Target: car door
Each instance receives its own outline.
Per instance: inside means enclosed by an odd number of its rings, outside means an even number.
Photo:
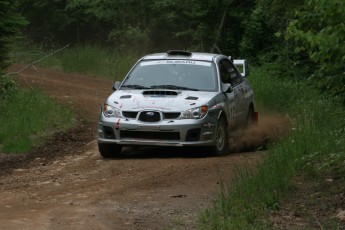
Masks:
[[[243,101],[245,92],[243,86],[243,79],[242,77],[232,63],[227,59],[222,59],[219,63],[219,69],[221,77],[221,81],[224,83],[230,83],[233,89],[233,99],[234,103],[232,106],[232,113],[234,124],[235,126],[239,126],[245,122],[246,116],[247,115],[244,115],[246,109],[244,108]],[[244,118],[242,117],[245,116]]]

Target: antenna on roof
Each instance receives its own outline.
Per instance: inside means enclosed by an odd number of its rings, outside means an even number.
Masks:
[[[219,54],[221,54],[221,52],[217,45],[215,44],[213,44],[213,48],[216,48]],[[213,49],[212,48],[212,50],[213,50]]]

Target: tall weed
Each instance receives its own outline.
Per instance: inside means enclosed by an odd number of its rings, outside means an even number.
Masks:
[[[82,46],[80,47],[74,47],[63,52],[61,59],[61,64],[62,70],[67,72],[82,73],[93,76],[101,76],[109,78],[116,80],[122,80],[136,60],[136,56],[135,52],[119,53],[114,50],[111,50],[95,46]]]
[[[45,67],[57,69],[71,73],[77,73],[89,75],[95,77],[104,77],[116,80],[122,80],[132,66],[140,55],[135,51],[118,51],[120,50],[106,48],[99,46],[86,45],[82,46],[70,46],[67,48],[53,54],[54,55],[49,55],[60,48],[50,44],[50,46],[45,45],[25,44],[19,44],[12,53],[12,57],[14,62],[32,63],[42,59],[37,65]]]
[[[53,99],[48,97],[38,90],[23,91],[19,91],[9,100],[4,100],[0,101],[0,151],[8,153],[20,153],[29,151],[33,147],[50,137],[54,132],[66,130],[74,124],[74,118],[72,110],[56,103]]]

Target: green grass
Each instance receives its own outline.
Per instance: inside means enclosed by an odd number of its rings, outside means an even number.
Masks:
[[[114,79],[120,79],[122,80],[136,60],[136,56],[134,54],[128,53],[124,55],[118,54],[116,52],[104,49],[104,48],[88,46],[81,47],[75,47],[64,51],[61,60],[62,71],[71,72],[82,73],[95,76],[102,76]]]
[[[12,53],[12,58],[14,62],[21,63],[32,63],[42,59],[35,65],[61,70],[70,73],[77,73],[84,74],[95,77],[103,77],[116,80],[122,80],[137,60],[141,55],[133,51],[124,52],[113,49],[109,49],[98,46],[87,45],[83,46],[69,46],[66,48],[53,54],[52,53],[62,48],[63,47],[43,47],[36,45],[18,44]]]
[[[289,136],[279,143],[269,146],[268,154],[263,163],[253,171],[245,166],[238,168],[236,175],[231,183],[223,182],[222,191],[213,207],[204,211],[200,217],[200,229],[265,229],[272,226],[265,222],[263,216],[268,214],[270,210],[279,210],[281,198],[290,191],[292,180],[296,174],[301,173],[312,175],[322,170],[329,172],[343,169],[345,160],[344,123],[345,112],[342,106],[326,95],[322,95],[317,91],[307,85],[307,82],[293,82],[274,77],[271,71],[264,66],[253,70],[250,78],[256,94],[256,99],[261,108],[276,112],[287,113],[294,118],[294,128]]]
[[[74,125],[74,115],[72,110],[55,102],[53,99],[36,89],[18,91],[12,98],[5,100],[0,100],[0,152],[11,153],[23,153],[31,150],[35,146],[42,143],[54,133],[58,131],[64,131]]]
[[[73,126],[74,116],[73,112],[68,108],[59,104],[38,90],[33,90],[25,91],[19,90],[17,94],[10,100],[0,99],[0,152],[13,153],[18,153],[27,152],[37,145],[44,142],[44,140],[50,137],[54,132],[67,130],[69,127]],[[66,72],[84,74],[91,76],[109,78],[114,80],[122,80],[139,56],[134,52],[130,52],[122,53],[117,51],[89,45],[85,46],[77,46],[73,47],[69,46],[63,49],[55,46],[52,43],[48,42],[41,45],[19,43],[13,46],[12,59],[13,63],[22,63],[26,64],[33,63],[38,66],[56,69]]]

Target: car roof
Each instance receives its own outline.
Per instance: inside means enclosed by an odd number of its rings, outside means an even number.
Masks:
[[[193,52],[176,50],[170,50],[172,51],[168,51],[165,53],[158,53],[150,54],[145,56],[140,60],[165,60],[174,59],[191,60],[210,61],[214,61],[216,57],[223,56],[225,56],[220,54],[206,53]]]

